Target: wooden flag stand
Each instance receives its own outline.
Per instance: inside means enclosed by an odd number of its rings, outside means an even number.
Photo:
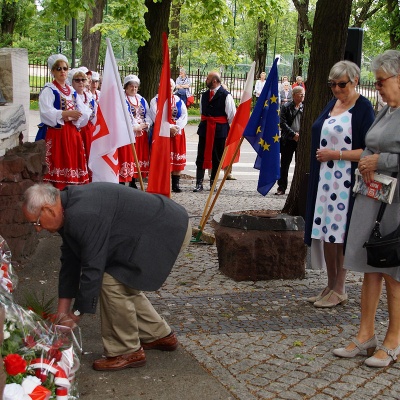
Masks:
[[[244,137],[242,136],[239,141],[233,155],[227,168],[225,169],[223,178],[220,184],[212,202],[210,207],[210,203],[213,196],[214,192],[222,166],[226,155],[227,147],[225,147],[217,172],[206,203],[199,225],[198,229],[194,230],[195,235],[191,241],[192,243],[207,244],[214,244],[215,240],[214,235],[206,233],[203,231],[206,224],[209,218],[225,182],[231,170],[235,158],[239,151],[243,141]]]

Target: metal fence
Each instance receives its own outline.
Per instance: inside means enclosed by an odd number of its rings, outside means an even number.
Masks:
[[[40,63],[34,63],[29,65],[29,71],[30,89],[32,94],[37,95],[45,83],[51,81],[52,79],[50,72],[46,64]],[[227,89],[232,95],[236,103],[239,104],[243,90],[244,90],[247,74],[222,73],[221,76],[223,84],[226,85]],[[194,105],[198,106],[201,94],[206,88],[205,84],[206,74],[198,68],[197,70],[187,74],[191,81],[191,91],[195,99]],[[367,81],[359,84],[358,91],[370,100],[375,108],[377,103],[377,93],[373,82]],[[122,66],[118,66],[119,72],[122,79],[127,75],[132,74],[138,74],[138,69]],[[102,74],[104,67],[103,65],[99,65],[98,72]]]

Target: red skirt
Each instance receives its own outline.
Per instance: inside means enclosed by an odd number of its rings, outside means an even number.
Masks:
[[[182,129],[182,135],[176,135],[175,137],[171,137],[171,171],[181,171],[185,169],[186,163],[186,139],[184,130]]]
[[[119,182],[131,182],[134,174],[134,158],[131,144],[118,148],[119,175]]]
[[[42,180],[52,183],[57,188],[61,190],[67,185],[75,184],[73,185],[85,184],[89,182],[89,178],[86,161],[85,150],[82,138],[76,127],[71,122],[67,122],[59,129],[48,127],[46,135],[46,156],[45,160],[47,165],[47,171]]]
[[[127,182],[132,180],[132,177],[138,178],[138,172],[135,164],[131,145],[127,145],[122,147],[118,149],[118,158],[120,167],[119,176],[119,182]],[[148,177],[150,163],[149,146],[148,134],[147,131],[142,131],[144,135],[140,136],[136,136],[135,148],[137,156],[142,177]]]
[[[95,129],[95,127],[91,121],[89,121],[87,125],[80,129],[80,133],[84,144],[86,157],[87,166],[89,174],[89,180],[91,183],[92,179],[92,173],[88,166],[90,154],[90,151],[93,137],[93,133]]]

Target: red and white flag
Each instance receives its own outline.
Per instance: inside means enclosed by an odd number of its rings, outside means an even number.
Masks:
[[[171,106],[171,94],[170,71],[169,53],[167,36],[164,32],[162,37],[163,43],[163,63],[158,94],[157,109],[153,131],[151,153],[147,192],[161,194],[170,197],[171,193],[171,179],[170,136]]]
[[[226,152],[222,167],[225,168],[230,164],[238,144],[243,134],[245,128],[249,120],[251,112],[253,86],[254,80],[255,62],[253,62],[249,71],[242,96],[234,118],[231,125],[225,146],[226,148]],[[239,161],[240,152],[238,151],[234,161],[233,162],[235,163]]]
[[[110,182],[119,183],[119,178],[118,174],[119,168],[117,148],[136,142],[132,130],[132,126],[127,109],[125,97],[121,83],[120,77],[110,41],[106,39],[107,45],[100,99],[96,118],[89,159],[89,167],[93,173],[92,182]]]

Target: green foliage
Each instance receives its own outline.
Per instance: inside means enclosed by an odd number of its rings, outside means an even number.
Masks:
[[[104,36],[117,35],[123,39],[135,40],[136,47],[141,46],[150,38],[149,33],[145,25],[144,15],[147,11],[147,8],[144,4],[144,0],[131,0],[127,2],[115,0],[109,0],[108,5],[107,12],[102,23],[95,26],[93,30],[99,29]]]
[[[73,18],[78,18],[80,12],[90,12],[95,5],[95,0],[43,0],[41,4],[45,11],[45,16],[54,20],[58,21],[64,24],[64,25],[68,25],[72,17]]]

